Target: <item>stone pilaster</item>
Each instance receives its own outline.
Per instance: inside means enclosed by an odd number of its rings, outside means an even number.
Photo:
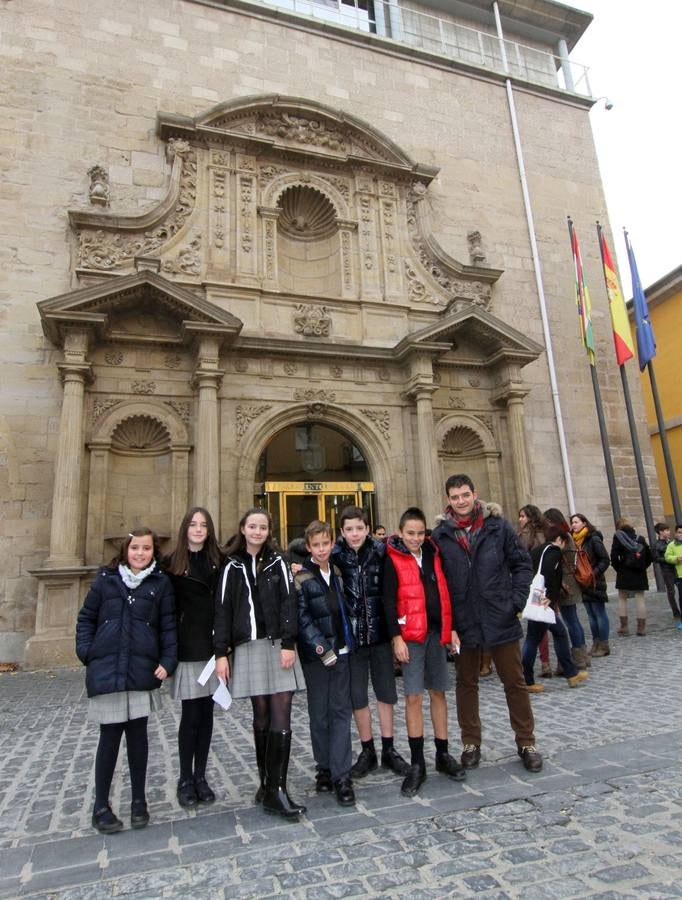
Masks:
[[[533,491],[525,432],[524,409],[524,399],[529,391],[529,387],[521,383],[511,382],[502,387],[494,396],[495,402],[505,405],[507,410],[507,421],[512,457],[512,465],[517,509],[524,505],[533,501]]]
[[[86,564],[95,565],[102,561],[104,536],[106,501],[108,480],[110,440],[93,441],[89,444],[90,458],[90,470],[88,504],[86,536]]]
[[[194,469],[193,502],[208,509],[213,515],[217,515],[219,504],[219,417],[218,392],[224,373],[218,369],[220,338],[203,336],[199,341],[197,357],[197,368],[194,374],[193,384],[198,393],[196,428],[194,446]]]
[[[438,474],[432,396],[437,389],[436,385],[420,385],[413,390],[412,395],[415,401],[417,417],[417,467],[419,475],[419,489],[420,505],[427,518],[427,525],[432,525],[434,519],[439,510],[438,498],[441,492],[441,488],[438,482]]]

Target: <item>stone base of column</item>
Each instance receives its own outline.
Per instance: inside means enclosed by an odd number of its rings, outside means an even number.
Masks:
[[[45,568],[29,572],[39,581],[35,633],[25,644],[24,666],[28,668],[38,668],[79,665],[75,652],[75,628],[77,614],[97,567],[78,566],[67,568]]]

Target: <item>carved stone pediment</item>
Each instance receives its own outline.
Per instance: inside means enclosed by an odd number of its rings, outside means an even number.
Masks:
[[[222,103],[192,119],[163,113],[159,114],[158,129],[161,137],[194,139],[207,137],[250,145],[252,149],[269,147],[283,150],[304,151],[343,160],[354,159],[359,162],[385,164],[408,171],[421,173],[426,181],[430,181],[438,171],[432,167],[419,166],[406,153],[387,137],[350,114],[304,98],[275,95],[258,95]]]
[[[193,333],[215,334],[221,338],[236,337],[242,326],[241,321],[231,314],[176,284],[153,272],[145,271],[132,275],[107,279],[97,284],[42,301],[38,305],[44,332],[54,344],[62,344],[64,328],[77,326],[93,329],[100,340],[154,340],[181,344]]]

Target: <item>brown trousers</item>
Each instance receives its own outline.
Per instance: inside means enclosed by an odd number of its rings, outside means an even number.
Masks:
[[[520,642],[513,641],[488,648],[493,660],[496,670],[504,688],[511,726],[515,734],[517,747],[533,746],[535,742],[534,735],[534,721],[529,694],[526,689],[522,668]],[[461,732],[462,744],[481,745],[481,723],[479,713],[479,676],[482,647],[463,647],[456,659],[456,695],[458,720]]]

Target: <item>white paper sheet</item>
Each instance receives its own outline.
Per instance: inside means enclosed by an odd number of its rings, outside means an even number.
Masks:
[[[213,695],[213,701],[226,710],[231,706],[232,698],[224,680],[219,678],[220,683]]]
[[[216,661],[215,656],[212,656],[205,666],[200,674],[197,679],[198,683],[202,686],[205,686],[211,675],[215,669]]]

